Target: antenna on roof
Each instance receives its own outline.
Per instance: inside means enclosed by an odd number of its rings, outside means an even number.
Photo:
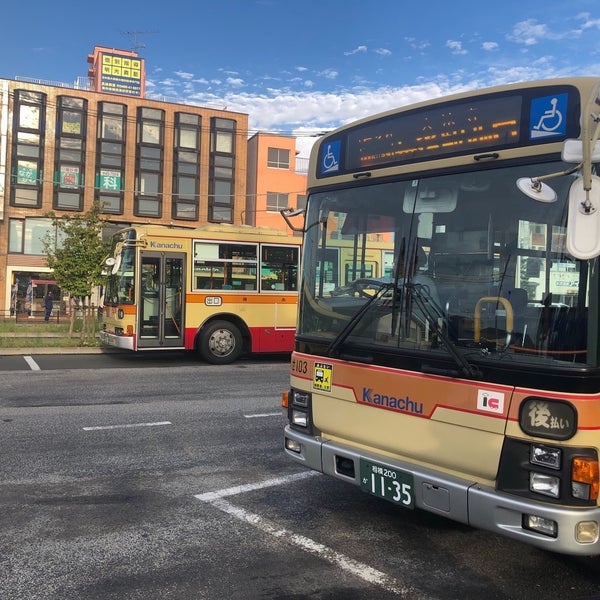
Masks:
[[[133,43],[131,51],[136,52],[140,49],[144,49],[146,47],[145,44],[138,44],[138,36],[143,35],[156,34],[160,32],[156,30],[152,31],[139,31],[135,30],[133,31],[126,31],[121,33],[130,37]]]

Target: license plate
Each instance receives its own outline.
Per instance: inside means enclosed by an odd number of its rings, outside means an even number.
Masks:
[[[379,497],[406,508],[414,509],[414,480],[411,474],[374,462],[360,458],[360,484],[361,490]]]

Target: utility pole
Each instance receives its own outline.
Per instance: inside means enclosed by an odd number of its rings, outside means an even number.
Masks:
[[[131,51],[135,52],[146,47],[145,44],[138,43],[138,36],[143,35],[156,34],[160,32],[156,30],[150,31],[139,31],[135,30],[133,31],[126,31],[121,33],[130,37],[133,43],[133,48],[132,46]]]

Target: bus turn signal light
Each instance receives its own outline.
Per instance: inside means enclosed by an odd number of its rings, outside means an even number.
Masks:
[[[598,460],[590,457],[574,457],[572,464],[572,488],[574,497],[590,500],[594,500],[598,499],[600,474]]]
[[[283,408],[287,408],[288,406],[289,391],[283,391],[281,395],[281,405]]]

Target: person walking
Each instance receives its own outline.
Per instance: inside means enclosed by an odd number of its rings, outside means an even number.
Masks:
[[[45,321],[48,322],[50,318],[53,308],[53,296],[51,291],[50,290],[44,298],[45,316]]]

